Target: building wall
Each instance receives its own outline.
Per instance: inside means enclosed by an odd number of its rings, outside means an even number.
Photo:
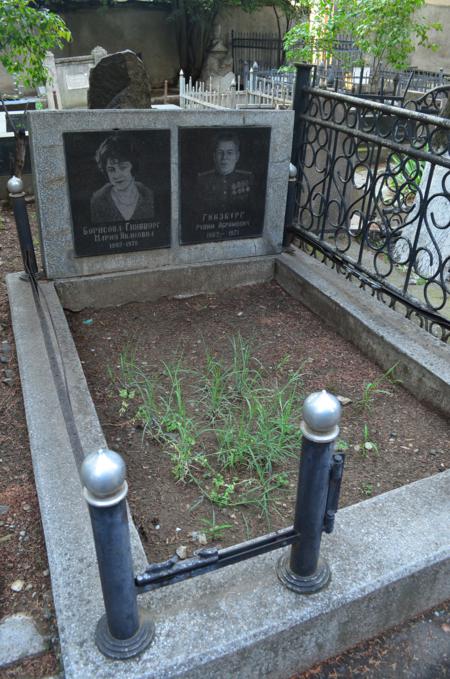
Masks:
[[[56,53],[55,57],[88,55],[95,46],[100,45],[110,52],[131,49],[141,53],[154,86],[161,85],[165,79],[176,82],[179,65],[174,26],[168,19],[169,14],[166,10],[132,6],[117,6],[106,8],[93,8],[64,12],[63,16],[72,32],[74,40],[62,50]],[[448,38],[450,31],[450,0],[428,0],[427,5],[422,11],[425,18],[430,21],[440,21],[445,29],[440,32],[432,31],[432,38],[439,46],[438,52],[434,52],[418,46],[411,56],[411,64],[419,69],[436,71],[441,68],[450,73],[450,44]],[[250,14],[238,8],[231,7],[223,9],[218,20],[221,28],[220,36],[225,45],[229,45],[231,30],[246,32],[256,32],[278,34],[278,25],[272,6]],[[13,82],[0,65],[0,92],[14,92]],[[286,23],[284,17],[280,16],[281,30],[285,31]]]
[[[430,31],[431,40],[440,46],[436,52],[417,45],[415,50],[412,54],[410,60],[411,64],[422,70],[432,71],[436,71],[443,67],[444,73],[450,73],[450,44],[449,40],[450,26],[450,0],[427,0],[427,6],[421,11],[421,15],[428,21],[433,22],[440,22],[443,27],[443,31]]]

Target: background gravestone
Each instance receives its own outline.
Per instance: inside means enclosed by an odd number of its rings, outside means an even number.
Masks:
[[[149,76],[141,59],[130,49],[103,57],[90,71],[89,77],[88,108],[93,109],[129,109],[151,108],[151,88]]]

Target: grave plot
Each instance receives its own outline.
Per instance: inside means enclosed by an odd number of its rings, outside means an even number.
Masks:
[[[143,616],[153,619],[156,635],[145,637],[145,646],[126,649],[140,623],[135,609],[132,628],[115,636],[126,654],[144,652],[124,670],[130,677],[189,676],[288,676],[446,598],[448,590],[443,501],[447,447],[445,422],[436,412],[447,412],[448,376],[445,347],[426,333],[411,335],[411,325],[388,309],[374,308],[357,288],[345,287],[337,275],[299,252],[281,253],[293,120],[292,111],[217,113],[121,111],[30,114],[30,128],[45,280],[11,274],[8,285],[37,488],[43,521],[66,677],[110,676],[109,652],[97,635],[108,632],[103,614],[106,608],[110,633],[128,619],[121,604],[124,591],[133,607],[145,564],[174,554],[189,556],[201,543],[231,544],[291,523],[300,444],[300,422],[303,399],[312,391],[327,388],[346,403],[337,447],[348,459],[338,531],[324,540],[323,555],[331,564],[331,586],[301,601],[277,579],[277,554],[260,554],[251,564],[243,563],[146,595],[141,587]],[[131,514],[131,548],[128,544],[122,460],[96,477],[95,465],[104,463],[106,444],[127,458]],[[118,516],[122,539],[97,528],[95,516]],[[355,345],[375,357],[382,369],[361,356]],[[18,204],[24,198],[16,180],[11,189]],[[352,344],[330,330],[320,318],[334,325]],[[101,415],[103,430],[92,405],[91,392]],[[94,546],[86,500],[89,504],[96,542]],[[62,307],[78,344],[78,357]],[[417,399],[431,403],[434,410],[423,407]],[[152,564],[160,578],[162,564]]]
[[[343,398],[343,412],[337,450],[346,454],[340,505],[352,504],[443,470],[448,456],[448,426],[445,419],[415,399],[396,377],[396,365],[385,372],[274,283],[224,291],[221,295],[181,298],[67,315],[108,444],[123,455],[127,463],[130,508],[150,561],[166,559],[177,550],[189,555],[203,543],[227,546],[292,524],[301,439],[300,428],[302,402],[309,393],[324,388]]]

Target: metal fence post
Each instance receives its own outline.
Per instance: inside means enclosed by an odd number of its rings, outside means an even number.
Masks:
[[[111,450],[102,449],[86,457],[81,468],[81,478],[84,485],[84,495],[89,507],[104,601],[106,613],[97,624],[95,639],[98,648],[104,655],[117,659],[124,659],[137,655],[150,645],[154,636],[154,625],[145,611],[138,609],[131,553],[130,538],[126,505],[127,485],[125,478],[125,464],[120,455]]]
[[[309,96],[304,92],[304,88],[309,87],[311,82],[311,72],[314,65],[308,64],[296,64],[296,74],[295,87],[293,97],[294,121],[293,142],[292,147],[291,162],[298,167],[303,159],[299,157],[299,153],[304,144],[304,138],[306,125],[301,119],[301,115],[307,112],[309,101]]]
[[[12,176],[7,183],[7,187],[12,204],[20,246],[25,272],[28,274],[36,275],[38,270],[32,237],[23,187],[23,182],[21,178]]]
[[[289,241],[289,234],[288,230],[292,225],[294,220],[296,196],[297,194],[297,168],[290,162],[287,197],[285,214],[283,246],[287,245]]]
[[[299,184],[301,181],[305,151],[306,125],[300,116],[307,111],[309,103],[309,96],[304,92],[304,88],[309,86],[311,81],[311,71],[314,65],[306,64],[296,64],[296,76],[293,94],[294,124],[288,190],[287,202],[285,216],[285,225],[283,240],[283,245],[287,244],[289,240],[289,230],[295,218],[295,207]]]
[[[277,567],[278,577],[286,587],[300,593],[309,594],[324,588],[330,582],[331,574],[327,561],[319,558],[322,531],[331,532],[337,507],[344,455],[333,455],[335,441],[339,432],[338,424],[341,412],[341,406],[337,398],[324,390],[310,395],[304,402],[301,429],[303,436],[302,449],[294,521],[294,528],[300,537],[292,546],[289,554],[280,558]]]

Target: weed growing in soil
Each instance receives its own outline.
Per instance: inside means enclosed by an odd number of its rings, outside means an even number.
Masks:
[[[211,540],[222,539],[224,531],[233,527],[233,525],[228,523],[221,524],[217,524],[214,509],[212,511],[212,519],[205,518],[201,519],[203,526],[203,530]]]
[[[231,342],[231,360],[226,364],[207,351],[199,368],[186,368],[180,355],[173,363],[164,363],[158,380],[138,366],[135,353],[128,348],[119,357],[118,374],[110,370],[110,376],[116,385],[121,401],[120,412],[130,414],[132,420],[142,425],[145,432],[161,443],[170,455],[173,474],[178,481],[194,483],[204,496],[219,507],[232,507],[255,504],[268,516],[270,497],[273,490],[287,488],[289,481],[281,466],[284,459],[298,456],[301,442],[300,426],[301,406],[303,399],[301,373],[296,371],[281,379],[284,360],[269,374],[253,355],[249,345],[238,334]]]
[[[379,378],[373,382],[365,384],[362,397],[359,401],[356,401],[356,405],[365,410],[369,410],[376,395],[391,395],[391,392],[387,389],[382,389],[379,387],[387,382],[391,384],[399,384],[401,381],[395,378],[395,370],[398,365],[398,362],[390,368]]]
[[[349,445],[345,440],[339,439],[336,442],[335,447],[335,451],[338,452],[344,452],[348,450],[349,449]]]
[[[363,495],[367,497],[371,497],[373,493],[373,484],[371,483],[363,483],[361,487],[361,491]]]
[[[379,451],[378,446],[371,438],[368,425],[364,423],[363,436],[363,441],[360,447],[361,453],[364,457],[367,457],[369,452],[373,452],[378,455]]]

